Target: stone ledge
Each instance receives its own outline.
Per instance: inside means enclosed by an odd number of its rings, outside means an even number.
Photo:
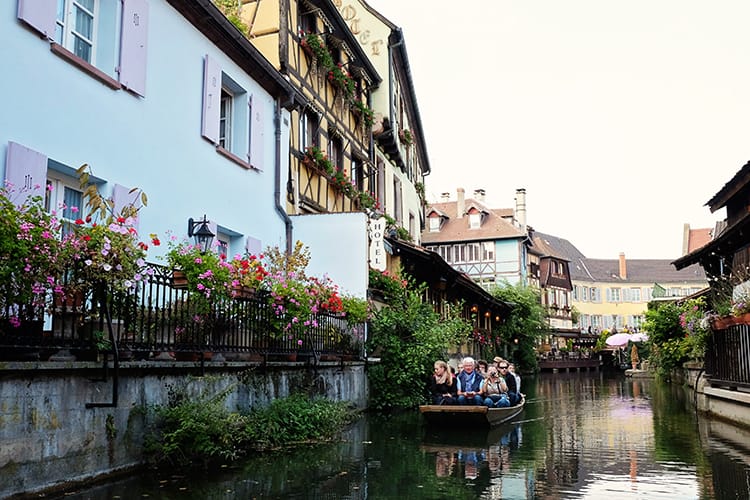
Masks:
[[[704,395],[719,399],[723,399],[750,405],[750,393],[710,387],[706,385],[703,389]]]

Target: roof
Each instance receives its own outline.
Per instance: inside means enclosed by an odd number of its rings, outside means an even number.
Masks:
[[[536,232],[533,240],[541,240],[554,251],[555,255],[570,261],[569,268],[571,279],[575,281],[585,281],[618,283],[649,283],[658,282],[663,284],[678,283],[699,283],[703,284],[707,281],[705,272],[700,266],[694,265],[681,270],[675,270],[670,260],[666,259],[626,259],[626,279],[620,278],[620,259],[593,259],[587,258],[574,246],[568,240],[544,233]]]
[[[428,244],[450,242],[507,239],[513,238],[518,239],[525,238],[526,234],[521,230],[496,214],[494,210],[490,210],[482,202],[468,197],[464,203],[465,210],[474,207],[485,212],[480,229],[469,229],[469,219],[465,214],[463,218],[458,218],[457,209],[457,201],[442,202],[431,204],[427,211],[428,215],[433,209],[449,218],[442,223],[439,233],[427,230],[422,233],[422,244]]]
[[[513,309],[513,304],[496,298],[467,275],[455,269],[449,264],[437,253],[403,240],[387,237],[386,241],[391,247],[394,253],[410,260],[415,265],[407,272],[415,278],[426,282],[427,277],[437,280],[443,277],[449,285],[448,289],[457,298],[484,305],[496,311],[506,313]]]
[[[176,10],[195,26],[198,30],[227,55],[240,67],[267,91],[274,96],[287,96],[289,106],[295,101],[299,103],[304,103],[304,98],[300,92],[291,85],[261,53],[224,15],[210,0],[167,0]]]
[[[748,162],[737,172],[733,178],[722,187],[720,191],[715,194],[705,205],[709,207],[712,213],[727,205],[727,202],[735,196],[741,190],[750,183],[750,162]]]

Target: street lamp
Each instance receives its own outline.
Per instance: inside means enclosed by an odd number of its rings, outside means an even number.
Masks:
[[[208,226],[208,222],[204,213],[203,220],[194,221],[192,217],[188,219],[188,237],[194,237],[196,245],[198,246],[202,253],[207,253],[210,248],[213,239],[215,235],[211,231]]]

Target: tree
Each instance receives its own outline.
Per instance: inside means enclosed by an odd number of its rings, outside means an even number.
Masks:
[[[519,370],[530,371],[536,371],[537,367],[536,354],[536,346],[537,342],[547,330],[546,312],[541,303],[541,293],[538,288],[532,287],[519,283],[512,285],[506,282],[503,286],[497,287],[492,292],[495,298],[511,303],[513,307],[509,315],[494,331],[495,337],[500,339],[506,346],[510,346],[511,358]]]

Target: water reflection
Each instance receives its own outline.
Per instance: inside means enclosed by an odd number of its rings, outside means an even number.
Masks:
[[[297,449],[289,452],[251,456],[241,463],[203,474],[176,471],[147,474],[70,495],[65,498],[131,498],[147,495],[151,498],[426,498],[491,498],[514,499],[549,498],[696,498],[701,499],[750,498],[750,433],[731,426],[706,420],[692,411],[692,393],[680,386],[666,385],[648,380],[611,377],[600,374],[558,374],[523,379],[528,405],[515,422],[492,429],[445,429],[426,427],[416,412],[385,417],[369,415],[350,428],[343,442]]]

